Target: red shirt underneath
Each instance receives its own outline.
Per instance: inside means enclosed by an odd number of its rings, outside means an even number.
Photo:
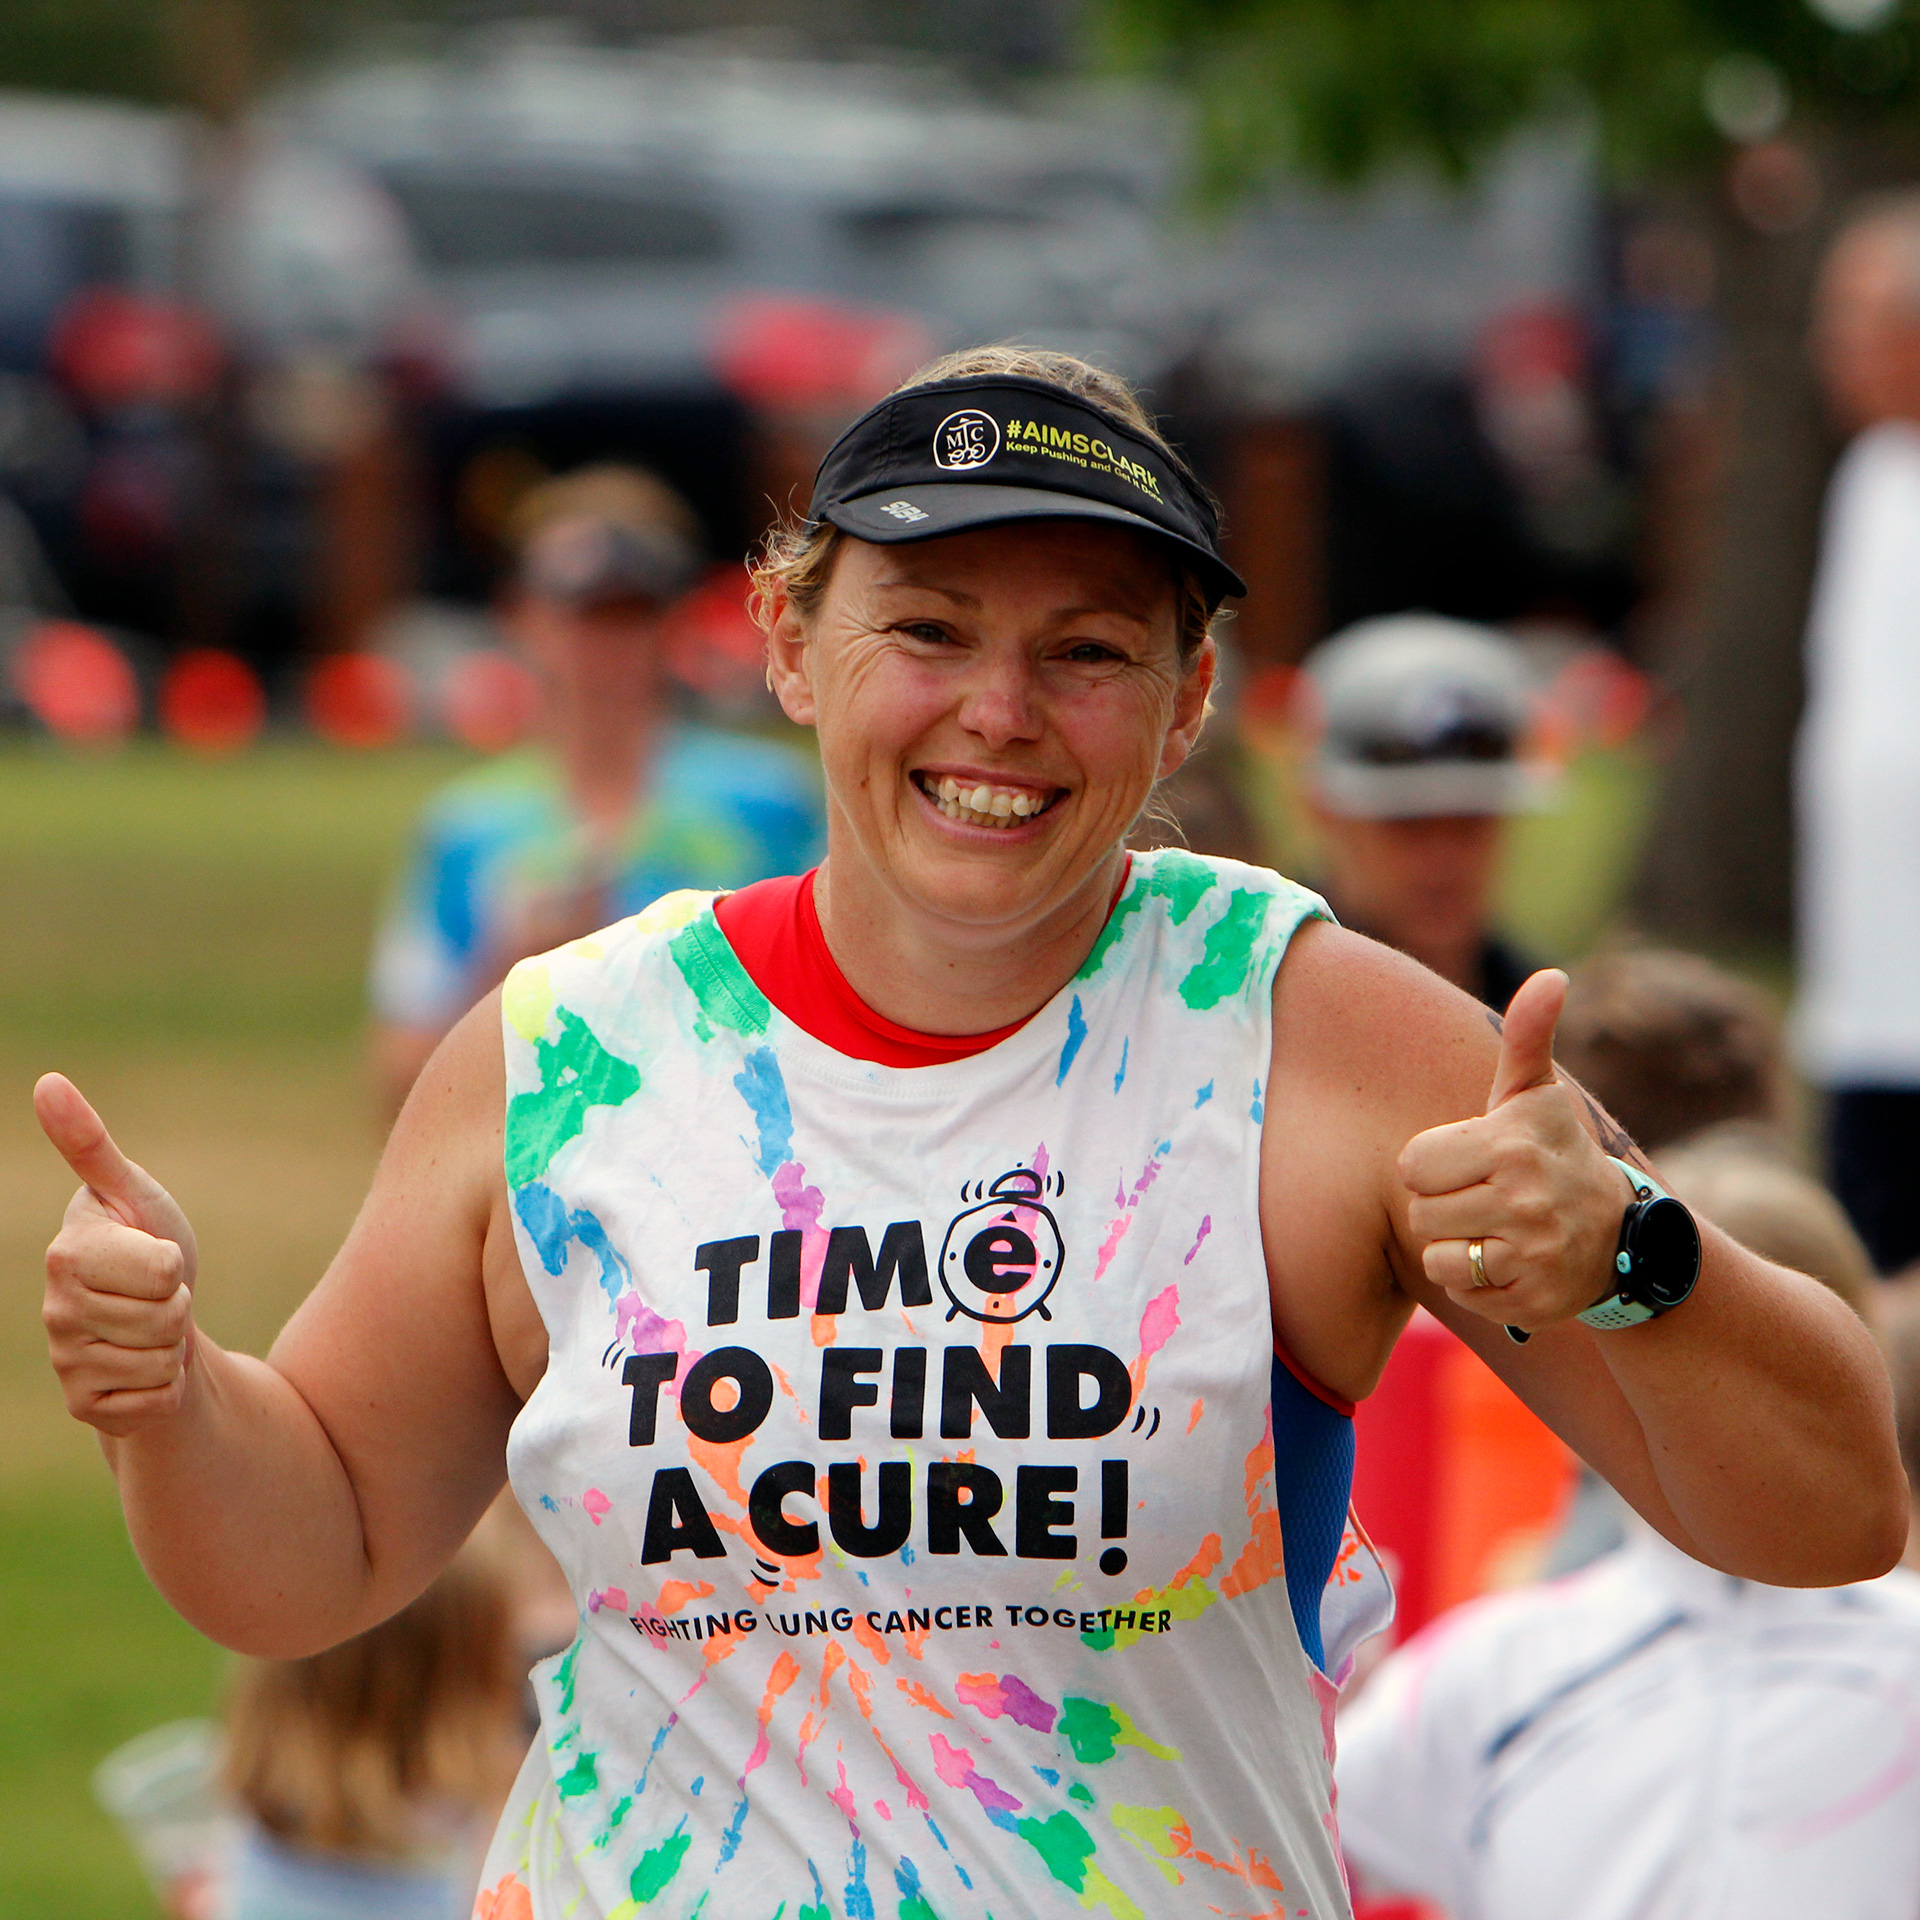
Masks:
[[[868,1007],[847,981],[827,947],[814,900],[815,869],[801,876],[780,876],[755,883],[715,901],[715,917],[743,969],[777,1009],[815,1039],[852,1058],[895,1067],[921,1067],[966,1059],[1007,1039],[1027,1023],[1023,1020],[990,1032],[952,1036],[923,1034],[891,1022]]]

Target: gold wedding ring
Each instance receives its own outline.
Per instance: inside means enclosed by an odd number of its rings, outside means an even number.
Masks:
[[[1468,1242],[1467,1252],[1472,1287],[1479,1289],[1491,1286],[1486,1270],[1484,1260],[1484,1239],[1475,1239]]]

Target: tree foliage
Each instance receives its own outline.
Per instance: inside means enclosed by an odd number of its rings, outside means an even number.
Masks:
[[[252,85],[264,82],[291,61],[330,50],[369,34],[442,21],[461,12],[462,0],[0,0],[0,88],[110,97],[148,104],[204,104],[206,68],[238,56]]]
[[[68,93],[103,94],[144,102],[162,102],[176,97],[166,41],[165,9],[154,0],[5,0],[0,6],[0,87]]]
[[[1206,184],[1216,196],[1233,193],[1280,166],[1292,164],[1351,181],[1397,159],[1419,157],[1458,178],[1517,124],[1577,103],[1594,112],[1611,162],[1625,175],[1693,170],[1723,143],[1705,102],[1715,76],[1736,91],[1775,88],[1797,118],[1826,124],[1920,122],[1920,62],[1901,0],[1820,0],[1821,11],[1809,0],[1096,0],[1094,28],[1121,65],[1171,78],[1191,94],[1199,109]]]

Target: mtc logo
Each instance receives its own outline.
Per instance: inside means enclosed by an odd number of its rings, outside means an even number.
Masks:
[[[936,429],[933,438],[933,458],[937,467],[948,470],[964,470],[984,465],[994,457],[1000,447],[1000,427],[991,415],[976,409],[963,409],[947,416]]]

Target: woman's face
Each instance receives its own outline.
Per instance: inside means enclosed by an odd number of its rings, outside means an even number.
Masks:
[[[790,605],[777,609],[769,646],[775,687],[790,718],[817,728],[828,788],[834,873],[855,858],[894,896],[949,921],[1005,934],[1070,905],[1082,887],[1111,884],[1104,864],[1129,831],[1155,783],[1183,762],[1198,732],[1214,667],[1211,643],[1184,673],[1178,660],[1175,587],[1165,552],[1150,538],[1088,520],[1035,521],[890,547],[844,538],[822,604],[806,623]]]

